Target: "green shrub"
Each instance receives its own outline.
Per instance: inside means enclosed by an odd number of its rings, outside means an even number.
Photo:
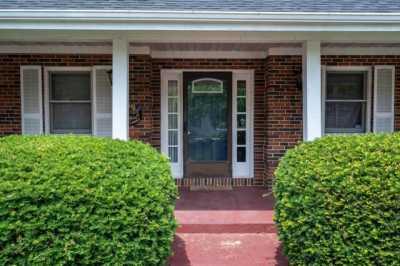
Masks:
[[[276,219],[280,238],[283,242],[283,248],[292,265],[358,265],[400,265],[400,134],[378,135],[367,135],[326,137],[313,142],[302,144],[287,152],[276,171],[276,180],[274,186],[274,194],[276,198]]]
[[[170,253],[176,225],[173,212],[177,191],[169,169],[168,160],[148,145],[135,141],[126,142],[90,137],[62,136],[30,137],[13,136],[0,139],[0,265],[164,265]]]

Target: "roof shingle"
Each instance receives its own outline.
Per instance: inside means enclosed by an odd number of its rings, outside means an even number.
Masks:
[[[391,13],[400,12],[400,0],[83,0],[0,0],[0,9],[58,9],[63,10],[70,9],[75,10],[80,9],[95,10],[139,10],[160,11],[164,10],[173,11],[231,11],[254,12],[327,12],[360,13]]]

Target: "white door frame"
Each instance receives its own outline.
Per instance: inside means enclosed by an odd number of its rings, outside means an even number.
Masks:
[[[232,146],[232,178],[253,178],[254,176],[254,117],[254,70],[232,69],[162,69],[161,72],[161,125],[160,131],[161,135],[161,152],[168,156],[168,80],[176,80],[178,83],[178,98],[179,96],[178,109],[179,113],[178,118],[178,162],[171,163],[171,167],[172,173],[175,178],[183,178],[183,128],[183,72],[232,72]],[[247,133],[246,142],[248,143],[246,147],[246,163],[238,163],[236,159],[236,144],[237,140],[236,135],[236,101],[237,80],[245,80],[247,87],[246,104],[247,120],[248,122],[246,126]]]

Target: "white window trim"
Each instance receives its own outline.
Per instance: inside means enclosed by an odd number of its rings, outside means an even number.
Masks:
[[[372,96],[372,67],[368,66],[322,66],[322,131],[323,135],[348,134],[358,134],[356,133],[325,133],[325,119],[326,113],[325,115],[326,93],[327,85],[326,78],[327,72],[367,72],[367,81],[366,112],[366,133],[371,132],[371,118]]]
[[[91,90],[90,88],[91,94],[91,104],[92,102],[91,109],[92,131],[92,136],[94,133],[94,122],[95,116],[94,118],[93,97],[94,90],[93,81],[93,68],[91,67],[45,67],[44,70],[44,101],[45,123],[45,134],[51,134],[50,131],[50,92],[49,94],[50,86],[49,82],[50,74],[50,73],[57,72],[87,72],[90,74],[91,78]]]
[[[161,72],[161,143],[161,150],[163,154],[168,155],[168,96],[168,80],[178,80],[178,93],[179,97],[178,108],[179,113],[178,116],[179,121],[178,124],[179,133],[178,131],[178,163],[171,163],[171,167],[172,175],[178,179],[183,178],[184,174],[183,167],[183,85],[183,72],[232,72],[232,178],[254,178],[254,123],[254,70],[220,69],[162,69]],[[248,145],[246,148],[246,154],[247,162],[243,163],[236,162],[236,128],[236,98],[237,80],[245,80],[248,87],[246,98],[246,109],[248,122],[246,126],[247,128],[247,134],[246,138]]]

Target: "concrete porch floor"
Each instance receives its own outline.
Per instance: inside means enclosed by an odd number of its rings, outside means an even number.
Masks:
[[[274,201],[271,195],[265,197],[266,190],[261,188],[236,188],[231,191],[196,191],[180,190],[180,197],[177,202],[175,214],[179,224],[174,245],[174,255],[170,260],[170,265],[175,266],[219,266],[228,265],[232,266],[241,265],[277,265],[281,266],[288,265],[286,260],[282,253],[281,248],[273,221],[273,211]]]

